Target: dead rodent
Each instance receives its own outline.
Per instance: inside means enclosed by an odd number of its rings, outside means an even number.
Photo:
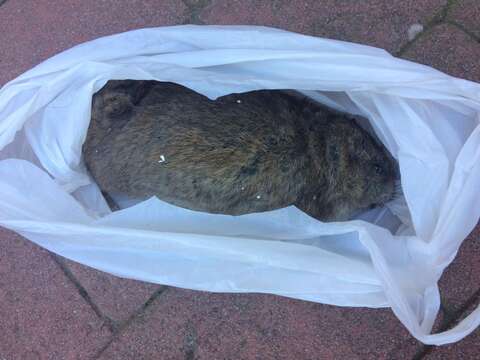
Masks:
[[[193,210],[234,215],[271,210],[293,205],[321,221],[347,220],[357,211],[381,205],[393,198],[395,192],[396,164],[385,148],[348,116],[276,90],[263,90],[225,96],[213,101],[179,84],[151,81],[118,80],[109,82],[93,98],[91,122],[83,149],[86,166],[102,190],[107,193],[120,192],[133,197],[148,197],[153,196],[175,205]]]

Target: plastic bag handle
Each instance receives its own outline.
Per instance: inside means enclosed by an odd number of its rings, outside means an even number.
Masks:
[[[475,330],[480,326],[480,305],[479,305],[464,319],[457,324],[457,325],[450,329],[439,333],[426,335],[421,340],[423,343],[431,345],[442,345],[456,342],[462,339],[467,336]]]

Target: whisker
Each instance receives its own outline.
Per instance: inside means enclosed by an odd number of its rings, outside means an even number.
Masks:
[[[392,199],[394,200],[399,198],[402,197],[403,197],[403,188],[402,188],[400,180],[396,180],[394,186],[394,190]]]

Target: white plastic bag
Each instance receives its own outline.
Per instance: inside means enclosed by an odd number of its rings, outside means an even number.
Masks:
[[[414,337],[427,344],[442,344],[457,341],[473,331],[480,323],[479,307],[454,329],[438,334],[429,334],[440,305],[437,281],[480,216],[480,85],[451,77],[431,68],[393,57],[383,50],[344,42],[315,38],[264,27],[179,26],[138,30],[98,39],[75,47],[51,58],[4,86],[0,91],[0,225],[16,231],[32,241],[58,254],[98,269],[124,277],[194,289],[224,292],[251,292],[270,293],[324,303],[348,306],[390,307]],[[230,93],[262,89],[296,89],[332,107],[368,117],[375,132],[399,162],[406,205],[396,204],[351,222],[321,223],[292,207],[271,212],[234,217],[193,212],[166,204],[154,198],[114,213],[110,212],[96,185],[92,183],[82,164],[81,149],[89,123],[91,96],[109,80],[128,78],[177,82],[213,98]]]

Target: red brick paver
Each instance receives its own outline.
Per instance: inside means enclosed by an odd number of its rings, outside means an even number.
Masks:
[[[467,30],[478,38],[480,38],[480,1],[476,0],[459,0],[455,1],[453,5],[449,15],[449,19],[454,22],[459,24]]]
[[[101,313],[117,323],[123,322],[129,319],[161,286],[138,281],[120,278],[85,266],[68,260],[63,260],[74,276],[87,292],[90,298],[97,307]]]
[[[0,359],[5,360],[30,359],[86,359],[94,355],[110,339],[110,331],[97,316],[46,251],[15,234],[0,228]]]
[[[240,294],[212,294],[169,288],[146,310],[144,314],[119,336],[103,354],[101,359],[183,359],[314,359],[374,359],[401,359],[412,357],[417,348],[415,342],[406,340],[410,338],[407,332],[388,310],[353,310],[294,300],[268,295]]]
[[[122,2],[121,6],[114,0],[89,1],[77,0],[63,0],[59,2],[47,0],[22,0],[20,1],[6,1],[0,8],[0,43],[2,50],[0,60],[0,86],[16,76],[49,57],[72,46],[98,37],[143,27],[173,25],[183,22],[186,6],[180,0],[131,0]]]
[[[200,18],[205,22],[211,24],[252,24],[273,26],[299,32],[341,40],[351,41],[381,47],[396,53],[408,40],[408,29],[415,24],[425,25],[439,13],[448,0],[403,0],[339,1],[333,0],[319,1],[315,0],[299,1],[289,1],[285,0],[275,1],[240,0],[216,0],[200,14]]]
[[[451,75],[476,81],[480,81],[480,63],[478,60],[480,57],[480,43],[463,32],[455,26],[447,24],[443,24],[433,28],[429,33],[424,36],[420,37],[404,55],[405,58],[431,66],[443,71]]]
[[[478,291],[480,282],[480,273],[478,267],[480,263],[480,226],[477,227],[464,242],[461,247],[455,259],[442,276],[440,283],[440,287],[444,306],[449,313],[458,312],[461,308],[463,304],[467,301]]]

